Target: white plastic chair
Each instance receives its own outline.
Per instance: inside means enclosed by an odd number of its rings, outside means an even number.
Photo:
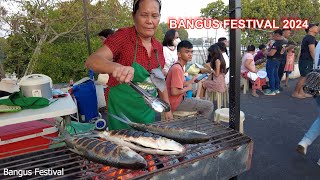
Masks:
[[[218,122],[222,121],[223,122],[229,123],[229,108],[221,108],[223,109],[219,109],[215,110],[215,117],[214,115],[215,119],[214,120]],[[244,129],[243,131],[243,123],[245,119],[245,115],[241,110],[240,113],[240,123],[239,132],[242,133],[243,133]]]

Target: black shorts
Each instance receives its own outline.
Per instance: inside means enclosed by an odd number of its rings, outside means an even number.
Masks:
[[[309,60],[299,60],[299,65],[298,63],[299,67],[300,75],[303,77],[305,77],[308,73],[312,71],[313,67],[313,61]]]

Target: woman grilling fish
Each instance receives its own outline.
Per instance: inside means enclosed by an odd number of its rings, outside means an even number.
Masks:
[[[155,96],[156,94],[156,86],[150,80],[150,72],[156,70],[161,70],[165,64],[163,53],[162,45],[153,37],[159,24],[160,18],[161,0],[135,0],[133,4],[133,10],[132,14],[134,22],[134,26],[120,29],[106,40],[103,46],[91,55],[86,62],[86,66],[96,72],[112,74],[107,85],[112,88],[106,90],[106,101],[108,105],[108,112],[118,115],[123,113],[135,122],[147,124],[154,122],[155,118],[155,112],[147,105],[142,97],[127,84],[131,81],[137,83],[142,87],[146,89]],[[124,129],[129,127],[129,126],[109,116],[108,126],[109,130]],[[163,91],[158,90],[160,98],[169,104],[167,89],[162,87]],[[173,119],[172,111],[165,112],[165,119]]]

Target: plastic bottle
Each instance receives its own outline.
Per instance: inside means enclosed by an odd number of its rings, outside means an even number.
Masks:
[[[74,85],[73,79],[70,79],[69,83],[69,87],[68,92],[70,94],[74,94],[72,93],[73,89],[73,83]]]
[[[73,83],[73,79],[70,79],[69,86],[72,87],[73,87],[74,81]]]
[[[192,98],[192,90],[190,90],[186,92],[186,98]],[[185,76],[185,80],[188,81],[192,79],[187,76]]]

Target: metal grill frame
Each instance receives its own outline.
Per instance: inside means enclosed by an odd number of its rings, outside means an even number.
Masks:
[[[147,170],[153,166],[160,167],[150,172],[146,171],[143,173],[128,179],[143,179],[156,178],[165,179],[175,177],[175,179],[192,179],[202,177],[206,177],[212,179],[217,179],[230,178],[250,169],[252,156],[253,142],[249,137],[222,125],[216,122],[212,122],[202,116],[194,116],[190,117],[184,117],[169,121],[161,121],[154,124],[195,130],[205,132],[211,137],[209,141],[205,143],[193,144],[194,145],[187,144],[187,151],[182,155],[160,156],[152,155],[154,163],[153,165],[148,165]],[[22,170],[25,169],[32,169],[39,167],[58,169],[64,168],[65,175],[61,176],[36,177],[24,176],[28,179],[92,179],[96,177],[103,179],[107,177],[106,175],[120,170],[116,168],[111,168],[107,171],[103,172],[98,172],[104,165],[91,162],[67,149],[67,147],[64,146],[51,149],[43,150],[21,155],[0,159],[0,179],[13,179],[18,178],[13,176],[3,176],[3,168]],[[112,178],[116,179],[137,172],[133,170],[128,170],[123,173],[116,175]],[[143,157],[147,154],[140,153]],[[164,166],[166,163],[171,165]],[[166,160],[162,159],[166,156]]]

